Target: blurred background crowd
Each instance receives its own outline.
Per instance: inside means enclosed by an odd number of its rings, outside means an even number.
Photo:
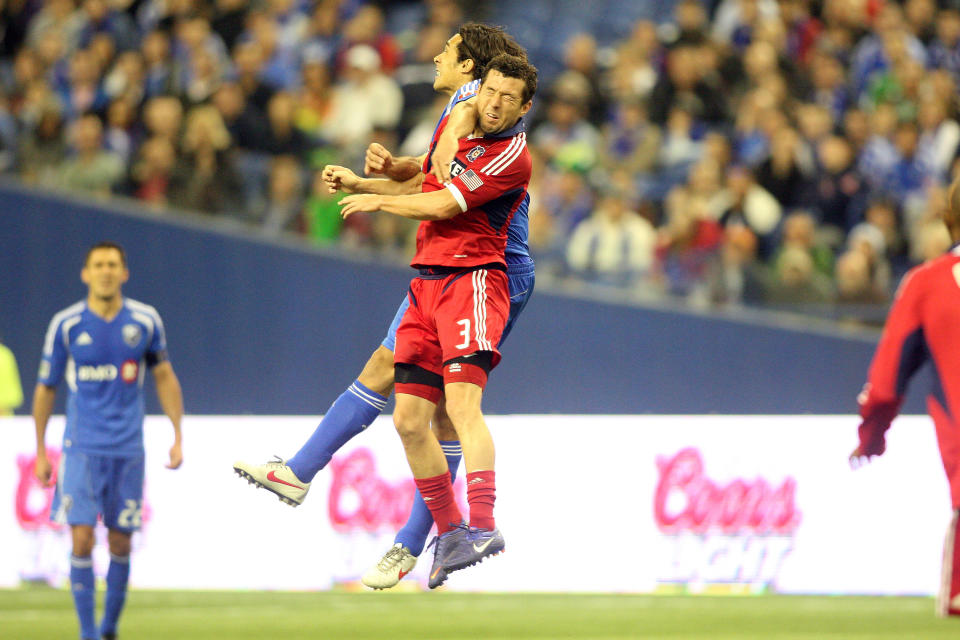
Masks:
[[[960,148],[956,95],[960,68],[960,5],[941,0],[603,0],[365,2],[349,0],[0,0],[0,172],[37,187],[84,192],[92,197],[131,198],[163,212],[181,209],[240,221],[269,234],[299,234],[315,243],[369,251],[403,262],[409,258],[415,225],[387,215],[356,215],[344,224],[317,176],[324,163],[335,162],[360,169],[366,145],[376,140],[402,156],[423,153],[446,97],[433,93],[434,57],[464,19],[501,24],[525,46],[542,76],[528,124],[528,143],[534,158],[530,241],[540,280],[604,289],[626,297],[675,296],[698,306],[763,305],[877,323],[905,269],[947,250],[950,240],[938,220]]]

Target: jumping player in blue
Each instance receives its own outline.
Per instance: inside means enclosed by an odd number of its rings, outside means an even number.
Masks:
[[[418,158],[396,157],[380,145],[374,144],[368,149],[365,172],[385,175],[386,179],[360,178],[344,167],[329,166],[324,169],[324,178],[331,192],[401,194],[419,192],[424,175],[429,172],[448,180],[458,139],[472,132],[477,117],[474,104],[483,70],[488,62],[502,52],[526,58],[526,52],[501,29],[469,22],[448,40],[443,51],[433,59],[437,69],[434,89],[452,95],[437,124],[429,152]],[[332,405],[312,435],[293,458],[260,464],[235,463],[234,470],[250,482],[274,492],[283,501],[294,506],[302,503],[316,474],[325,467],[336,451],[375,420],[385,406],[394,384],[394,349],[397,328],[409,302],[405,296],[381,345],[374,351],[356,380]],[[409,519],[396,536],[394,544],[379,561],[364,574],[361,581],[368,587],[382,589],[391,587],[414,568],[434,522],[430,513],[418,491]],[[528,249],[528,199],[515,214],[509,228],[506,255],[510,293],[510,316],[501,338],[501,345],[532,294],[534,283],[534,264]],[[442,408],[442,401],[434,421],[434,429],[446,457],[452,475],[456,473],[462,454],[456,432]]]
[[[174,443],[169,452],[169,469],[176,469],[182,464],[181,425],[183,410],[181,386],[167,357],[165,333],[161,318],[153,307],[122,296],[120,290],[129,277],[124,249],[114,243],[102,242],[89,249],[80,277],[88,287],[88,298],[58,312],[50,322],[45,339],[33,404],[37,441],[36,477],[47,486],[51,486],[52,468],[46,452],[45,435],[59,383],[66,378],[69,389],[63,445],[51,518],[70,525],[72,537],[70,583],[82,640],[116,639],[117,623],[126,598],[132,533],[140,528],[144,473],[143,421],[144,417],[143,381],[147,367],[152,371],[159,400],[174,429]],[[99,515],[108,529],[109,564],[104,612],[99,630],[95,623],[95,584],[92,559],[94,529]]]

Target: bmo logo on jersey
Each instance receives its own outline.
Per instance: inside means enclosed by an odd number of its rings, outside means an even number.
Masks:
[[[118,376],[126,383],[132,383],[137,380],[139,369],[139,364],[134,360],[128,360],[123,362],[119,370],[114,364],[94,365],[86,365],[82,366],[77,369],[77,380],[81,382],[107,382],[116,380]]]
[[[103,365],[88,365],[80,366],[77,371],[77,379],[81,382],[98,382],[111,381],[116,379],[118,375],[118,370],[116,366],[111,364]]]

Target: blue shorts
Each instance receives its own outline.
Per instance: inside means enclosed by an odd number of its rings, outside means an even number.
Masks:
[[[101,456],[67,449],[62,455],[59,468],[57,486],[51,510],[51,520],[62,524],[95,526],[98,515],[102,516],[103,523],[107,528],[130,532],[140,529],[145,465],[143,454],[125,457]]]
[[[521,262],[508,264],[507,270],[510,298],[510,310],[508,319],[501,336],[498,348],[502,346],[520,314],[529,300],[534,290],[535,274],[535,266],[533,260],[525,257]],[[391,351],[395,351],[397,330],[404,315],[409,305],[409,297],[405,296],[392,321],[387,334],[381,345]]]

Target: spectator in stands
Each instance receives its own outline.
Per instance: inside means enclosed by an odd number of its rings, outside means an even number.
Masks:
[[[734,225],[726,228],[718,259],[710,264],[707,277],[711,302],[718,305],[761,304],[766,298],[766,291],[769,275],[765,266],[758,258],[756,236],[746,226]]]
[[[658,75],[657,70],[661,64],[664,54],[657,35],[656,25],[649,21],[642,20],[635,23],[631,36],[617,47],[614,65],[609,75],[610,89],[615,99],[621,102],[639,100],[646,101],[657,81]]]
[[[767,301],[776,305],[821,305],[830,302],[834,298],[830,280],[815,270],[810,254],[798,247],[788,247],[783,250],[774,266],[774,273],[769,287]]]
[[[173,93],[178,89],[177,79],[171,55],[171,45],[169,37],[165,32],[158,30],[147,33],[143,40],[141,48],[145,70],[144,93],[147,98],[166,95]]]
[[[772,264],[777,264],[783,252],[791,248],[800,249],[810,255],[814,269],[825,277],[831,277],[834,270],[834,253],[830,247],[818,234],[816,219],[812,214],[804,210],[796,210],[787,215],[784,219],[782,227],[782,240],[781,245],[772,259]]]
[[[691,195],[684,187],[677,187],[670,192],[666,199],[665,207],[666,222],[658,231],[655,267],[655,276],[664,290],[675,295],[696,299],[709,300],[709,293],[706,276],[718,252],[723,236],[720,224],[709,218],[704,200]]]
[[[56,86],[57,93],[64,108],[64,115],[67,120],[72,120],[85,113],[105,111],[108,103],[108,97],[100,81],[99,72],[95,58],[89,50],[78,50],[70,57],[68,76],[63,82]]]
[[[727,171],[726,182],[727,207],[720,217],[722,226],[741,225],[750,229],[758,239],[758,251],[761,259],[768,259],[774,250],[775,234],[779,228],[782,215],[782,207],[770,193],[756,182],[752,172],[748,168],[734,166]]]
[[[169,202],[169,195],[176,158],[175,149],[169,140],[159,135],[148,140],[140,146],[137,159],[131,169],[128,186],[126,190],[128,194],[145,203],[158,208],[165,207]]]
[[[586,118],[595,127],[599,127],[608,120],[609,101],[601,85],[601,72],[597,57],[597,41],[590,33],[582,33],[571,36],[565,44],[563,53],[565,69],[564,73],[571,73],[578,74],[585,80],[589,90],[585,98],[586,108]]]
[[[857,157],[857,169],[867,182],[871,189],[889,189],[889,180],[899,159],[899,154],[893,140],[894,134],[897,124],[897,113],[895,108],[890,102],[883,102],[876,105],[869,117],[869,137]]]
[[[262,149],[271,155],[291,155],[301,161],[305,160],[312,145],[311,141],[303,131],[294,125],[297,109],[297,103],[294,95],[286,91],[278,91],[271,99],[268,105],[268,125]]]
[[[785,208],[799,207],[805,205],[810,182],[800,163],[801,148],[799,135],[794,129],[784,128],[770,140],[770,155],[759,166],[756,171],[756,182],[768,192]]]
[[[169,96],[159,96],[150,99],[144,107],[143,118],[147,137],[159,136],[168,140],[174,148],[179,149],[183,115],[183,107],[177,98]]]
[[[248,16],[247,29],[242,38],[257,45],[260,55],[261,65],[259,69],[259,78],[265,84],[275,90],[287,90],[295,88],[299,81],[298,62],[298,42],[284,41],[281,36],[281,27],[275,16],[266,11],[252,10]]]
[[[236,80],[242,89],[248,102],[254,106],[262,113],[266,113],[268,103],[276,89],[264,81],[261,76],[264,65],[264,53],[261,45],[254,41],[247,41],[238,43],[233,52],[233,64]]]
[[[117,98],[111,102],[107,110],[106,127],[104,135],[104,148],[117,154],[125,166],[130,162],[133,152],[139,141],[136,139],[135,122],[136,114],[134,105],[128,100],[124,98]]]
[[[897,158],[885,183],[887,189],[896,194],[900,203],[904,204],[913,199],[920,199],[928,184],[926,171],[921,159],[917,154],[919,133],[915,122],[908,120],[899,123],[896,127],[893,139]]]
[[[438,51],[442,51],[450,33],[442,27],[432,24],[425,24],[419,31],[417,41],[407,60],[399,66],[394,76],[403,95],[403,107],[399,134],[402,139],[413,127],[423,119],[425,111],[430,111],[429,119],[435,125],[436,115],[432,110],[437,94],[432,87],[436,76],[436,67],[433,61]]]
[[[303,188],[299,162],[296,157],[289,155],[278,155],[272,159],[270,163],[266,205],[264,211],[258,216],[260,225],[268,234],[277,235],[283,231],[302,233],[304,229],[302,216],[304,205]]]
[[[621,286],[634,286],[651,270],[657,234],[650,222],[638,215],[633,209],[629,175],[619,174],[608,184],[601,188],[599,201],[591,216],[578,224],[574,230],[566,249],[567,262],[572,272],[586,281]]]
[[[664,131],[658,162],[664,168],[670,170],[677,169],[685,173],[688,167],[701,156],[703,144],[695,136],[693,115],[686,107],[678,105],[671,109]]]
[[[228,51],[233,51],[235,45],[244,31],[248,4],[245,0],[215,0],[213,14],[211,18],[211,28],[220,38]]]
[[[948,116],[947,104],[938,96],[929,93],[921,97],[918,107],[919,138],[917,144],[917,155],[927,180],[943,183],[948,182],[950,170],[960,148],[960,124]]]
[[[653,89],[650,100],[650,117],[653,122],[661,126],[665,125],[673,107],[682,106],[690,112],[695,121],[705,123],[711,126],[721,125],[727,115],[726,100],[722,94],[703,80],[703,70],[700,66],[700,57],[695,47],[684,45],[672,49],[667,56],[667,69]]]
[[[881,304],[887,300],[886,294],[877,288],[871,277],[869,259],[861,252],[854,250],[849,250],[840,256],[837,261],[836,268],[837,302],[845,304]]]
[[[234,167],[230,152],[230,136],[217,110],[211,106],[200,106],[192,109],[187,115],[181,154],[175,167],[170,192],[170,202],[175,206],[211,214],[226,214],[244,219],[246,213],[242,207],[242,196],[243,192],[241,180]]]
[[[322,171],[318,170],[314,172],[309,196],[307,198],[304,209],[304,223],[306,235],[314,242],[321,245],[333,245],[338,241],[341,228],[344,222],[340,214],[340,208],[337,202],[341,198],[341,194],[331,194],[322,178]]]
[[[127,51],[137,47],[139,36],[136,25],[127,13],[111,7],[107,0],[82,0],[81,5],[81,11],[80,16],[82,23],[79,33],[78,45],[86,48],[97,34],[107,34],[112,40],[119,51]]]
[[[545,160],[553,166],[580,171],[589,171],[597,162],[597,150],[600,145],[600,134],[587,118],[590,90],[589,84],[580,73],[564,73],[554,83],[551,90],[552,95],[546,109],[547,119],[532,132],[531,139],[534,145],[544,156]]]
[[[936,20],[936,34],[934,40],[929,44],[928,49],[929,58],[928,63],[931,68],[942,69],[950,73],[955,81],[960,81],[960,10],[956,7],[945,7],[938,12]]]
[[[351,48],[346,53],[344,82],[335,87],[330,117],[323,133],[324,139],[333,141],[348,150],[348,154],[360,154],[366,147],[373,132],[378,129],[391,130],[398,124],[402,109],[402,94],[395,80],[381,71],[380,55],[369,45],[360,44]]]
[[[120,54],[104,77],[103,86],[105,91],[110,99],[122,98],[135,106],[139,106],[145,99],[145,85],[146,79],[143,55],[138,51],[128,51]]]
[[[71,127],[70,136],[72,151],[72,156],[62,162],[58,169],[57,185],[70,190],[84,191],[96,196],[108,196],[113,187],[119,184],[124,175],[124,166],[122,158],[115,153],[103,149],[103,125],[97,116],[89,114],[77,119]]]
[[[239,149],[250,151],[263,149],[268,136],[264,115],[258,111],[256,107],[248,102],[239,84],[229,81],[220,85],[213,97],[212,104],[218,111],[231,137],[233,144]]]
[[[844,139],[836,136],[830,136],[819,143],[817,147],[819,170],[816,180],[814,198],[812,206],[819,214],[821,223],[841,230],[844,234],[862,219],[866,202],[866,188],[862,178],[854,165],[850,146]]]
[[[346,70],[352,65],[347,58],[351,49],[359,45],[365,45],[371,48],[377,53],[379,62],[378,67],[386,74],[392,73],[399,65],[401,61],[401,51],[392,35],[384,30],[384,18],[382,10],[373,4],[364,4],[343,26],[343,38],[337,56],[338,69]]]
[[[657,163],[661,141],[661,133],[658,127],[649,121],[645,106],[636,99],[618,102],[613,109],[614,115],[601,131],[600,165],[607,171],[624,170],[634,174],[651,172]]]

